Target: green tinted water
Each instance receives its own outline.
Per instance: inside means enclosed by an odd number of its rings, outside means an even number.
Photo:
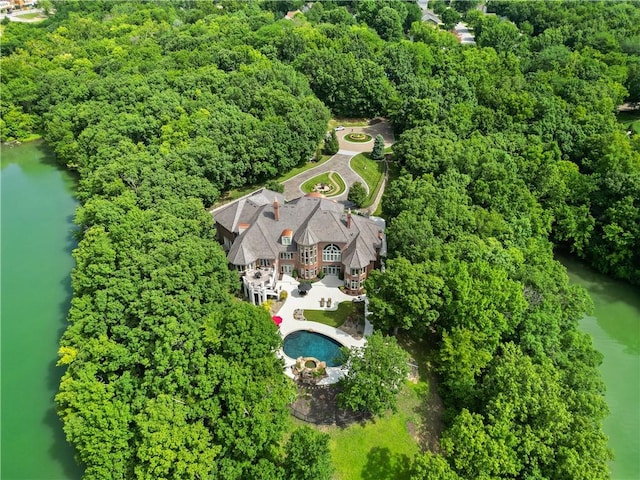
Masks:
[[[43,143],[37,142],[17,147],[1,149],[1,367],[1,459],[0,476],[3,480],[26,479],[76,479],[81,477],[81,470],[75,463],[72,449],[65,441],[61,423],[56,415],[54,401],[62,370],[56,366],[58,342],[66,323],[66,314],[71,294],[69,276],[73,263],[70,253],[74,245],[71,236],[72,216],[77,204],[72,195],[74,179],[54,165]]]
[[[606,400],[610,409],[610,414],[604,422],[604,429],[609,438],[609,445],[614,451],[615,459],[611,466],[612,478],[616,480],[640,480],[640,289],[632,287],[622,282],[615,281],[592,271],[577,261],[563,257],[558,259],[568,268],[570,280],[586,288],[592,297],[595,307],[594,316],[587,316],[581,320],[580,326],[582,330],[592,335],[595,347],[605,356],[600,370],[607,389]]]

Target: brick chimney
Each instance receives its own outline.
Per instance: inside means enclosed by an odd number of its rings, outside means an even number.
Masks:
[[[280,206],[278,201],[276,197],[273,204],[275,221],[279,221],[280,215],[279,208]]]
[[[351,209],[348,209],[347,214],[346,220],[346,224],[347,228],[350,228],[351,226],[352,218]]]

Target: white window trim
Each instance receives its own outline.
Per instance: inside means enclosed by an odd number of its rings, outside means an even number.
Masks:
[[[322,255],[322,262],[341,262],[341,253],[340,249],[337,245],[333,244],[328,244],[323,248]]]

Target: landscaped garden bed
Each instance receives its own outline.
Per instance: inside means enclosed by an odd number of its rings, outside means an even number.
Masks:
[[[350,133],[346,135],[345,134],[344,139],[350,142],[361,143],[365,143],[369,142],[373,139],[370,135],[362,133]]]
[[[345,192],[346,188],[346,184],[340,175],[336,172],[331,171],[316,176],[304,182],[301,188],[304,193],[318,192],[328,197],[338,196]]]

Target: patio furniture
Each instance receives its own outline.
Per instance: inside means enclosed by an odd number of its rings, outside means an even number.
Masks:
[[[320,301],[320,304],[321,308],[324,308],[325,304],[325,300],[323,296]]]
[[[310,283],[308,282],[303,282],[299,284],[298,288],[299,292],[301,295],[305,295],[312,287]]]
[[[327,307],[330,308],[332,304],[332,300],[333,299],[329,298],[327,300]]]

